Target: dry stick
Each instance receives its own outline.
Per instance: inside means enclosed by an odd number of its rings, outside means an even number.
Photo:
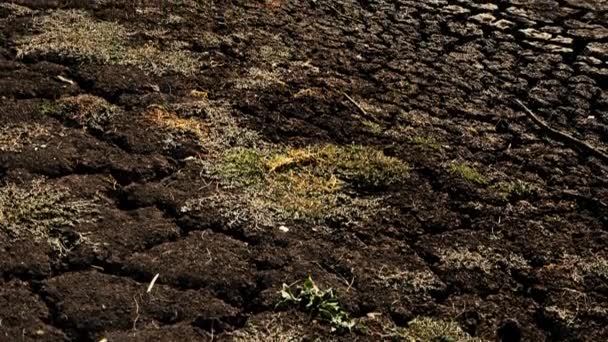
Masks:
[[[354,99],[344,92],[342,91],[341,93],[354,105],[356,106],[358,110],[362,113],[365,118],[375,122],[375,120],[373,120],[373,116],[372,116],[365,111]]]
[[[576,145],[579,149],[584,150],[595,157],[607,163],[608,163],[608,154],[603,152],[591,145],[572,136],[568,134],[555,129],[549,126],[543,121],[539,118],[526,106],[519,100],[515,98],[514,102],[520,106],[524,111],[527,117],[531,119],[534,123],[551,134],[555,137],[564,141],[571,144]]]

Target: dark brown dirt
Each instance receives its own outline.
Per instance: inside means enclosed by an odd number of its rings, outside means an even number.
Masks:
[[[37,11],[24,15],[0,6],[0,127],[38,124],[48,130],[16,151],[0,148],[0,181],[4,184],[24,184],[41,177],[83,199],[97,198],[99,219],[72,226],[60,234],[70,251],[60,255],[44,241],[15,238],[0,228],[0,341],[231,341],[252,326],[275,324],[298,328],[300,336],[325,340],[378,341],[382,332],[331,334],[329,327],[293,309],[275,309],[281,284],[298,282],[311,275],[319,285],[336,288],[342,306],[357,319],[377,312],[399,327],[420,316],[456,321],[466,333],[484,340],[521,341],[608,341],[608,166],[561,142],[549,139],[510,101],[518,98],[551,125],[608,152],[608,3],[602,0],[516,1],[408,1],[404,0],[266,1],[233,0],[169,6],[164,15],[150,2],[138,12],[126,11],[118,1],[84,1],[12,1]],[[226,104],[248,129],[256,130],[264,141],[293,146],[320,143],[369,145],[412,166],[407,182],[388,189],[357,188],[358,195],[381,192],[390,211],[369,223],[351,226],[337,222],[324,227],[294,224],[288,233],[232,225],[211,207],[192,213],[181,210],[188,199],[214,190],[196,167],[184,158],[206,156],[207,149],[191,141],[166,145],[166,135],[143,117],[148,106],[184,102],[194,90],[207,92],[208,99]],[[177,40],[184,42],[183,50],[203,60],[195,74],[166,73],[159,75],[131,66],[41,54],[18,57],[19,40],[34,34],[33,19],[61,9],[84,10],[97,20],[117,22],[137,34],[129,38],[135,47],[151,40],[166,46]],[[88,127],[63,117],[40,114],[47,101],[83,94],[98,96],[121,110],[100,127]],[[454,164],[473,166],[486,180],[478,183],[451,171]],[[534,185],[534,191],[502,193],[500,187],[520,181]],[[372,128],[343,92],[353,97],[376,123]],[[252,69],[273,73],[280,81],[252,76]],[[155,274],[160,275],[152,293],[145,292]],[[246,335],[251,340],[262,341],[270,335]],[[159,37],[145,36],[155,29],[165,32]],[[77,243],[82,236],[92,243]]]

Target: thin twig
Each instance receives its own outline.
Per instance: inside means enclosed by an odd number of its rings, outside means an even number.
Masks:
[[[576,146],[578,149],[583,150],[595,157],[607,163],[608,163],[608,154],[601,151],[595,147],[568,134],[561,131],[555,129],[547,125],[544,121],[539,118],[526,106],[519,100],[515,98],[514,102],[522,108],[527,117],[531,119],[534,123],[552,135],[556,138],[561,140],[566,143],[569,143]]]
[[[355,105],[364,116],[369,116],[369,115],[355,100],[346,93],[342,91],[341,93],[354,105]]]
[[[368,113],[367,112],[365,109],[350,96],[346,93],[342,91],[341,92],[349,102],[351,102],[362,114],[365,118],[371,121],[376,122],[376,121],[373,116]]]
[[[140,317],[139,312],[139,306],[136,297],[134,296],[133,298],[135,303],[136,309],[136,316],[133,322],[133,329],[135,332],[136,328],[136,325],[139,318]]]

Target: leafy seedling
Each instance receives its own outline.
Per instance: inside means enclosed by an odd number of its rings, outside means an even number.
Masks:
[[[343,331],[347,330],[350,332],[355,325],[355,321],[349,317],[348,313],[343,310],[340,305],[335,292],[333,288],[322,290],[316,285],[310,276],[305,281],[302,286],[297,288],[294,294],[292,290],[291,286],[287,284],[283,284],[280,292],[282,298],[278,305],[289,304],[296,305],[308,312],[313,316],[319,317],[320,320],[329,323],[332,327],[332,331]]]

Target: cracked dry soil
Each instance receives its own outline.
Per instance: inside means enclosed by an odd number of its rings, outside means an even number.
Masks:
[[[398,0],[317,1],[295,0],[169,1],[163,12],[150,0],[131,7],[115,0],[15,0],[0,5],[0,341],[358,341],[405,340],[409,322],[422,317],[456,324],[464,341],[607,341],[608,333],[608,167],[599,160],[545,135],[511,100],[520,99],[551,126],[608,152],[608,3],[604,0],[489,1],[449,0],[418,1]],[[334,288],[345,311],[368,328],[351,332],[332,333],[329,325],[294,307],[276,307],[281,286],[303,280],[310,275],[323,288]],[[333,154],[362,167],[347,164],[335,168],[322,159]],[[384,167],[400,165],[404,171],[386,183]],[[151,292],[145,291],[155,274],[159,277]],[[292,190],[273,193],[275,183]]]

